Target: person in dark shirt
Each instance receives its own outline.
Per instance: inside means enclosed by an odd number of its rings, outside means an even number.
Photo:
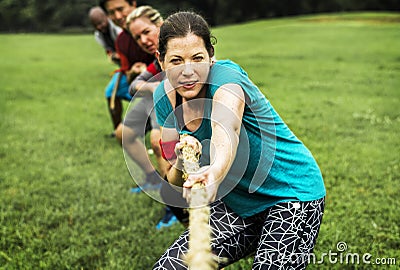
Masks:
[[[118,65],[120,65],[120,57],[116,51],[115,42],[118,36],[122,32],[122,28],[114,24],[111,19],[109,19],[103,10],[99,6],[95,6],[89,10],[88,15],[90,21],[95,30],[94,33],[94,37],[97,43],[103,47],[109,60]]]

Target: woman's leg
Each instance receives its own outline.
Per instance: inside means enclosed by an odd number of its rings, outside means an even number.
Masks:
[[[210,214],[210,222],[213,232],[212,249],[213,253],[221,259],[220,268],[230,264],[254,252],[258,242],[262,225],[262,217],[258,215],[247,219],[243,219],[226,207],[223,202],[217,201],[211,205]],[[169,248],[162,256],[155,265],[153,269],[161,270],[162,269],[177,269],[186,270],[187,268],[182,257],[188,252],[188,247],[189,235],[187,230]]]
[[[142,142],[138,137],[139,137],[135,130],[128,126],[123,125],[123,146],[125,151],[132,160],[147,174],[149,174],[155,171],[155,169],[149,158],[145,145]]]
[[[281,203],[274,206],[265,211],[265,220],[257,250],[252,270],[271,269],[305,269],[308,263],[308,258],[313,249],[319,230],[322,219],[324,207],[324,199],[307,202],[291,202]]]
[[[125,74],[119,75],[120,72],[116,72],[113,76],[110,81],[106,87],[105,91],[105,95],[107,102],[108,107],[111,118],[113,125],[115,131],[121,122],[123,109],[122,100],[123,99],[130,101],[132,97],[129,94],[129,85]],[[110,109],[110,104],[111,98],[114,88],[118,83],[118,87],[115,99],[114,109]]]

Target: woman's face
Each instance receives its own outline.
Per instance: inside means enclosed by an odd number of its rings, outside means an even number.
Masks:
[[[140,47],[145,51],[150,54],[155,54],[158,48],[158,38],[160,30],[160,25],[158,26],[154,24],[146,17],[141,17],[132,21],[129,25],[129,30],[134,38],[137,42]]]
[[[179,94],[187,100],[198,97],[208,76],[210,69],[211,61],[203,40],[202,38],[191,33],[184,37],[173,38],[168,41],[164,61],[160,64],[165,71],[169,81]]]

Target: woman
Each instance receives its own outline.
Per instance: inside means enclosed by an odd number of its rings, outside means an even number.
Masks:
[[[166,161],[162,158],[159,144],[160,134],[160,128],[156,121],[156,118],[153,109],[153,103],[152,94],[159,81],[152,83],[152,77],[158,73],[156,61],[148,66],[146,71],[137,76],[130,86],[130,91],[137,101],[127,114],[123,122],[123,136],[122,144],[126,153],[137,163],[146,174],[146,180],[139,186],[131,189],[131,193],[138,193],[144,190],[148,191],[160,188],[161,179],[159,173],[164,178],[166,170]],[[158,47],[158,38],[160,26],[162,25],[163,19],[157,10],[149,6],[140,6],[130,13],[127,19],[126,27],[130,32],[133,38],[144,51],[150,54],[154,55]],[[158,174],[149,159],[144,144],[138,139],[143,137],[148,130],[150,133],[150,144],[156,157],[158,166],[159,174]],[[169,208],[166,208],[166,213],[156,227],[157,229],[170,226],[178,221]]]
[[[190,190],[194,183],[200,182],[205,185],[211,205],[210,222],[213,231],[212,250],[218,257],[226,259],[219,262],[220,267],[230,264],[250,254],[255,253],[253,269],[304,269],[307,264],[307,256],[313,251],[323,214],[325,190],[321,173],[312,155],[299,139],[292,133],[257,87],[252,83],[244,70],[230,60],[212,62],[211,58],[214,54],[213,42],[208,25],[202,17],[190,12],[178,12],[167,18],[161,26],[159,40],[159,51],[156,55],[167,77],[158,87],[153,95],[157,119],[162,128],[161,141],[162,151],[170,163],[167,173],[168,181],[177,188],[182,187],[185,198],[190,200]],[[186,269],[181,257],[188,249],[188,232],[186,231],[164,254],[155,265],[153,269]],[[202,154],[201,169],[199,173],[190,174],[184,183],[182,176],[182,157],[180,151],[184,145],[189,145]],[[180,134],[190,134],[179,141]]]
[[[146,148],[138,138],[143,138],[146,132],[150,130],[150,144],[155,153],[161,174],[165,175],[165,162],[161,157],[158,141],[160,137],[160,128],[156,121],[153,109],[152,91],[148,88],[142,87],[139,92],[135,97],[141,97],[134,105],[127,114],[123,122],[123,131],[122,142],[124,149],[128,154],[141,168],[146,174],[145,188],[156,188],[160,183],[159,178],[154,168],[148,158]],[[163,21],[162,17],[158,11],[149,6],[142,6],[137,8],[128,15],[127,20],[126,27],[130,32],[133,38],[144,51],[150,54],[154,55],[157,49],[159,28]],[[146,38],[150,42],[143,43],[144,38],[141,39],[137,36],[142,36],[142,32],[146,32]],[[132,83],[136,85],[138,80],[143,75],[139,74]],[[139,192],[143,189],[139,188],[131,190],[134,192]],[[149,43],[155,43],[155,46],[145,46]]]

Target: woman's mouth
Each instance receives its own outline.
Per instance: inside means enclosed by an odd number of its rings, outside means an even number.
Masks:
[[[156,47],[153,45],[149,45],[151,46],[147,46],[147,51],[151,53],[155,53],[156,51]]]
[[[197,82],[195,81],[190,81],[188,82],[183,82],[181,83],[182,87],[186,89],[190,89],[194,88]]]

